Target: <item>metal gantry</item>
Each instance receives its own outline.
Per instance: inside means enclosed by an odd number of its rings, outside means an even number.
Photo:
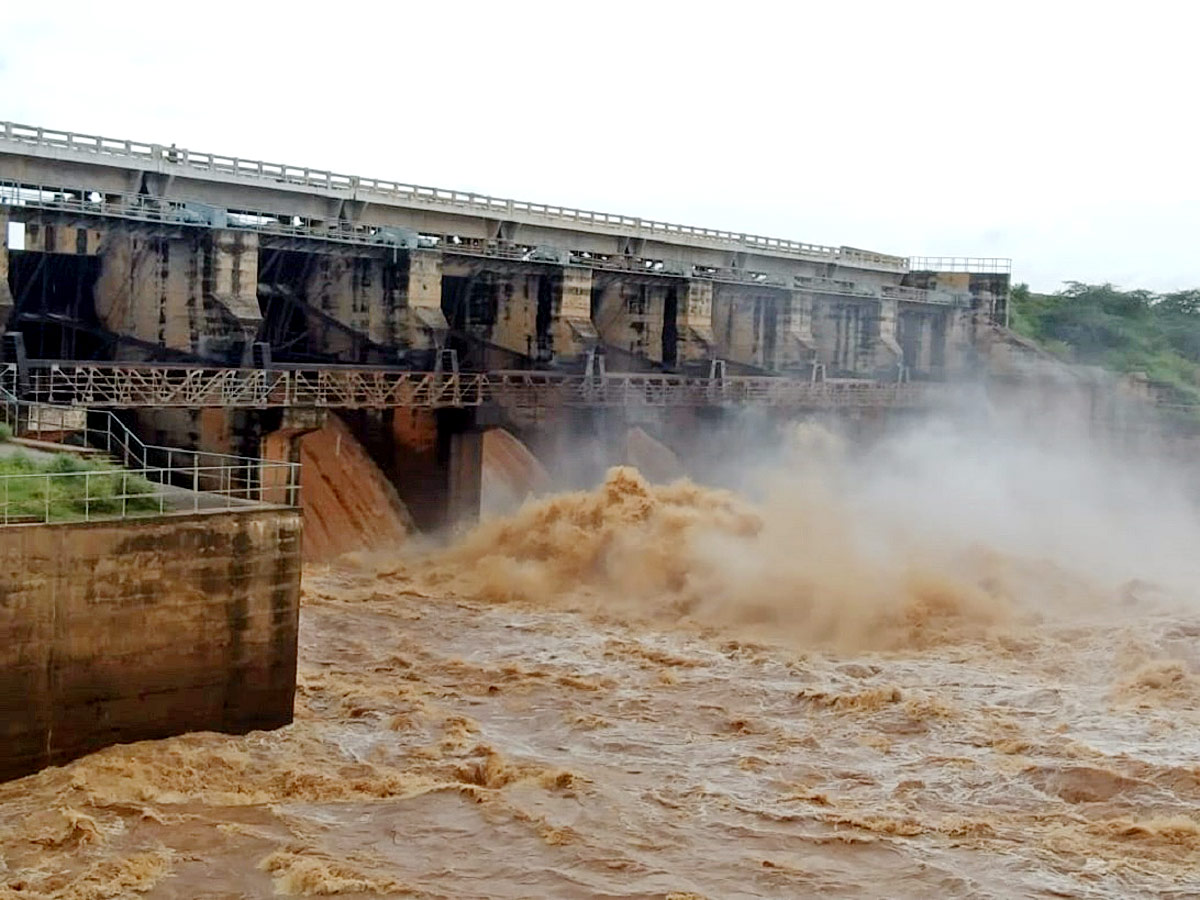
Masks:
[[[529,371],[477,373],[415,372],[384,369],[278,367],[273,369],[213,368],[168,364],[32,362],[23,371],[8,363],[0,374],[4,387],[29,401],[111,408],[329,408],[362,409],[413,408],[437,409],[494,406],[502,408],[534,410],[562,407],[694,407],[731,405],[805,409],[913,407],[929,406],[944,397],[949,387],[941,384],[817,381],[765,376],[690,377],[681,375],[624,373],[587,375]]]

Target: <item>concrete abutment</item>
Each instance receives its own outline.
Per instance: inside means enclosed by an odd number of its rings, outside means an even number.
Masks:
[[[158,738],[187,731],[213,730],[234,733],[279,727],[292,721],[300,586],[300,516],[295,510],[264,510],[176,515],[140,521],[19,526],[0,530],[0,720],[0,779],[16,777],[114,743]]]

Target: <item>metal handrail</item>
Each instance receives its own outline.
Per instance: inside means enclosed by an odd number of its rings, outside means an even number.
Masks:
[[[44,516],[20,515],[21,521],[52,522],[81,521],[149,514],[142,508],[146,499],[158,499],[157,514],[173,511],[225,509],[266,503],[294,508],[299,506],[300,463],[146,444],[111,410],[26,402],[10,390],[14,367],[8,365],[0,375],[0,398],[5,418],[16,436],[68,430],[82,437],[86,447],[104,452],[121,467],[109,470],[0,474],[0,495],[2,524],[12,524],[14,504],[29,504],[28,499],[12,500],[13,484],[32,483],[28,480],[76,478],[75,482],[46,480],[41,489]],[[50,504],[55,485],[78,485],[81,478],[83,486],[82,498],[76,489],[58,498],[74,504],[83,503],[82,515],[63,515]],[[121,476],[121,491],[102,490],[93,497],[92,485],[111,485],[114,478]],[[160,490],[140,488],[139,478]],[[120,500],[120,511],[103,509]],[[130,477],[139,489],[130,493]],[[224,506],[212,497],[225,497]],[[166,498],[171,498],[170,510],[166,510]],[[133,512],[129,509],[129,500],[135,500]]]
[[[259,458],[204,450],[195,450],[145,443],[110,409],[98,409],[41,402],[22,402],[4,387],[0,387],[0,395],[7,406],[15,405],[18,411],[15,418],[9,418],[9,422],[19,421],[22,434],[69,431],[79,433],[87,446],[111,454],[120,453],[118,461],[125,465],[149,466],[151,459],[163,456],[186,455],[192,459],[191,463],[240,467],[257,462]]]
[[[0,524],[40,524],[113,520],[178,512],[243,509],[265,505],[295,507],[299,505],[299,482],[292,479],[294,463],[259,460],[242,467],[222,466],[196,466],[180,469],[162,466],[71,471],[0,474]],[[191,487],[178,485],[174,476],[183,471],[192,481]]]

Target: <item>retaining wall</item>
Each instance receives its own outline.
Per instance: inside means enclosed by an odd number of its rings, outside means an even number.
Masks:
[[[18,526],[0,529],[0,779],[16,777],[114,743],[156,738],[200,729],[235,733],[279,727],[292,721],[300,583],[300,517],[296,510],[264,509],[250,511],[202,513],[103,523]]]

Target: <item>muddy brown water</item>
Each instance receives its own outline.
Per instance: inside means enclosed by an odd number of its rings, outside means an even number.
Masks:
[[[234,736],[202,734],[120,746],[0,787],[0,898],[225,898],[297,896],[469,898],[1060,897],[1200,897],[1199,616],[1134,585],[1112,593],[1054,572],[1058,594],[1090,594],[1088,604],[1032,609],[1019,601],[1024,586],[1049,574],[1023,567],[975,554],[938,582],[906,572],[888,584],[816,578],[811,558],[786,585],[739,570],[740,588],[705,569],[714,527],[724,541],[771,542],[772,523],[732,496],[688,486],[651,488],[627,471],[594,493],[545,500],[430,557],[364,559],[306,572],[296,722],[276,732]],[[758,607],[709,601],[720,591],[762,600]],[[876,606],[846,604],[865,592]]]

